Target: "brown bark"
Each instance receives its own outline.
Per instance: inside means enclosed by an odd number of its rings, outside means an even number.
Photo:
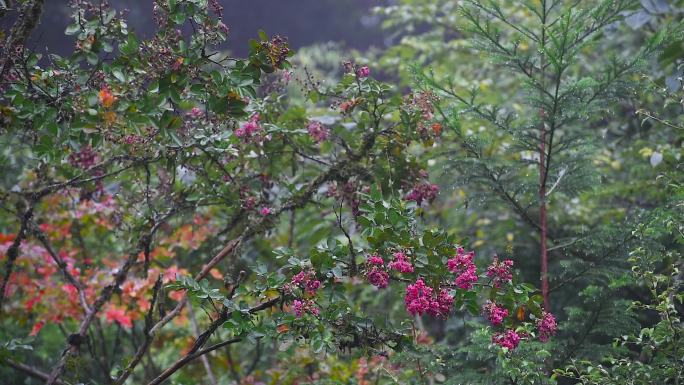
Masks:
[[[542,120],[540,132],[540,159],[539,164],[540,170],[539,175],[540,179],[538,196],[539,200],[540,230],[540,254],[541,270],[540,272],[544,309],[549,311],[550,307],[549,294],[548,269],[548,259],[547,236],[548,229],[547,222],[546,186],[546,151],[545,147],[546,141],[546,131],[545,124]]]
[[[49,375],[31,366],[9,359],[5,359],[5,363],[10,367],[14,368],[14,369],[25,373],[31,377],[38,379],[45,380],[49,377]],[[65,384],[62,380],[57,380],[54,384],[61,385]]]
[[[547,158],[546,146],[547,138],[547,113],[544,108],[540,108],[540,129],[539,152],[539,189],[538,189],[540,228],[540,275],[542,290],[543,306],[546,311],[550,311],[549,289],[548,276],[548,257],[547,236],[548,230],[547,221],[546,182],[549,168],[547,162],[551,160]],[[547,14],[548,10],[546,1],[541,1],[542,8],[541,55],[541,72],[540,83],[543,88],[546,83],[546,59],[545,55],[546,49],[546,42]],[[553,137],[553,130],[551,133],[551,141]],[[549,143],[549,151],[551,148],[551,143]],[[558,84],[555,89],[558,90]]]
[[[29,223],[33,216],[34,206],[34,202],[31,202],[28,209],[24,213],[21,218],[20,228],[13,242],[8,249],[6,253],[7,259],[5,263],[5,271],[0,289],[0,315],[2,312],[2,308],[3,302],[8,285],[8,283],[11,277],[15,262],[19,255],[21,244],[28,234],[29,230]]]

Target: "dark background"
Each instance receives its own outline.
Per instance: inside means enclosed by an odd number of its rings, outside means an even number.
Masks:
[[[371,7],[392,3],[392,0],[219,0],[224,7],[224,22],[230,27],[230,35],[227,44],[223,47],[238,55],[244,56],[248,49],[248,40],[256,37],[258,29],[263,29],[270,35],[279,34],[288,38],[292,47],[296,49],[310,44],[331,41],[340,42],[350,48],[364,49],[372,45],[380,46],[384,44],[382,35],[379,29],[379,20],[371,12]],[[64,35],[64,30],[71,21],[67,0],[47,0],[40,25],[33,33],[29,45],[39,51],[68,55],[74,46],[72,37]],[[128,9],[127,19],[129,28],[145,38],[153,33],[155,25],[152,19],[152,0],[111,0],[110,5],[119,10]],[[5,29],[11,21],[5,19],[2,24]]]

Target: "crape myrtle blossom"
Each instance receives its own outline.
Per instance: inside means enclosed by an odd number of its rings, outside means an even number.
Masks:
[[[474,252],[472,251],[466,253],[462,247],[457,247],[457,252],[455,256],[447,261],[447,267],[449,271],[457,275],[455,282],[455,285],[460,288],[466,290],[470,290],[478,279],[476,266],[473,261],[474,256]]]
[[[410,273],[414,272],[414,268],[408,259],[408,258],[404,252],[399,251],[393,254],[394,260],[387,265],[390,270],[395,270],[401,273]]]
[[[433,289],[425,285],[423,279],[419,278],[415,283],[407,286],[404,302],[405,301],[406,310],[413,315],[421,315],[427,312],[431,304],[430,298],[432,294]]]
[[[100,159],[97,153],[93,149],[91,145],[82,146],[78,151],[71,153],[68,158],[70,165],[81,169],[86,170],[94,166]]]
[[[312,120],[307,125],[307,130],[312,139],[316,142],[320,143],[326,140],[329,136],[329,130],[323,126],[321,122]]]
[[[389,284],[389,274],[385,271],[379,268],[372,268],[365,274],[370,284],[381,289],[386,288]]]
[[[501,325],[503,321],[509,314],[507,309],[499,306],[495,303],[489,300],[482,306],[482,314],[493,326],[497,326]]]
[[[257,135],[261,129],[260,123],[260,116],[258,113],[254,113],[247,122],[246,122],[241,126],[234,131],[235,135],[240,138],[247,140],[253,137],[257,136]]]
[[[384,265],[384,261],[381,256],[375,255],[371,255],[367,260],[366,262],[370,265],[377,265],[381,266]]]
[[[439,187],[438,185],[425,182],[416,184],[412,189],[406,196],[406,200],[411,201],[415,201],[417,205],[421,205],[423,201],[432,202],[437,196],[439,192]]]
[[[448,315],[454,302],[454,299],[451,295],[447,289],[441,289],[438,295],[433,299],[430,307],[427,313],[434,317],[441,318],[446,318]]]
[[[133,145],[140,144],[144,142],[144,138],[142,136],[134,134],[130,134],[123,137],[122,142],[129,145]]]
[[[305,293],[312,296],[315,295],[318,290],[322,285],[320,281],[316,279],[315,272],[312,270],[304,271],[304,270],[293,276],[290,283],[292,287],[298,287],[304,290]]]
[[[314,270],[302,270],[291,278],[290,283],[285,285],[284,289],[291,291],[295,288],[301,289],[308,296],[313,297],[322,286],[321,282],[316,278],[316,274]],[[313,299],[298,298],[293,301],[292,310],[298,318],[303,316],[306,313],[318,316],[320,312]]]
[[[555,317],[551,313],[544,311],[541,317],[537,320],[536,325],[538,333],[539,340],[542,342],[547,342],[551,336],[555,335],[557,330],[557,326]]]
[[[320,311],[313,300],[303,300],[297,299],[293,301],[292,309],[295,314],[300,319],[304,314],[308,313],[317,316],[320,314]]]
[[[407,286],[404,300],[407,311],[413,315],[421,315],[426,313],[434,317],[446,318],[453,304],[454,300],[450,293],[446,289],[441,289],[435,296],[434,289],[426,285],[421,277],[415,283]]]
[[[511,284],[513,276],[512,273],[513,260],[505,260],[499,263],[498,257],[495,257],[493,262],[489,266],[486,273],[487,277],[492,278],[492,283],[495,288],[500,288],[501,284],[507,283]]]
[[[514,330],[510,329],[500,333],[495,333],[492,337],[492,342],[502,347],[506,348],[510,350],[514,350],[518,346],[521,339],[520,335]]]
[[[367,268],[366,273],[366,277],[371,285],[380,288],[386,288],[389,284],[389,275],[384,266],[384,261],[381,256],[375,255],[371,255],[366,261]]]
[[[204,112],[198,107],[196,106],[192,108],[190,112],[187,113],[188,116],[193,119],[199,119],[203,117],[204,116]]]

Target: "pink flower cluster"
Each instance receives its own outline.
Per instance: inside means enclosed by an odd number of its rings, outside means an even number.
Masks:
[[[454,299],[451,295],[447,289],[441,289],[439,293],[435,299],[433,299],[432,306],[427,312],[434,317],[446,318],[449,313],[454,302]]]
[[[492,337],[492,342],[502,347],[506,348],[510,350],[514,350],[518,346],[521,339],[520,335],[516,331],[509,329],[502,333],[495,333]]]
[[[247,197],[241,199],[242,207],[247,210],[252,210],[256,205],[257,201],[256,197],[251,196],[247,196]],[[242,193],[239,194],[242,195]]]
[[[292,277],[291,281],[291,285],[298,287],[304,290],[306,294],[311,295],[315,295],[318,290],[321,286],[321,282],[316,279],[314,271],[310,270],[308,271],[302,271]]]
[[[380,256],[376,255],[371,255],[366,261],[367,269],[366,276],[370,284],[379,288],[386,288],[389,284],[389,276],[387,272],[384,268],[384,260]]]
[[[375,268],[369,270],[366,275],[371,285],[375,286],[379,288],[386,288],[389,284],[389,276],[387,272],[381,269]]]
[[[486,318],[491,322],[493,326],[498,326],[502,324],[503,320],[507,317],[509,313],[506,308],[497,306],[494,302],[488,300],[482,307],[482,315]]]
[[[504,283],[511,283],[513,278],[512,271],[513,261],[509,260],[505,260],[501,262],[495,257],[494,261],[488,266],[486,276],[492,279],[493,287],[498,288]]]
[[[325,141],[329,136],[329,130],[322,125],[319,121],[313,121],[313,120],[308,123],[307,128],[308,132],[312,139],[318,143]]]
[[[246,123],[239,128],[235,130],[235,135],[238,137],[248,139],[255,135],[261,128],[259,124],[260,119],[260,115],[258,113],[254,113]]]
[[[372,265],[377,265],[381,266],[384,265],[384,261],[381,256],[376,255],[372,255],[366,260],[367,264]]]
[[[555,335],[557,330],[557,325],[555,317],[551,313],[544,311],[541,318],[537,320],[536,326],[538,333],[540,342],[547,342],[551,336]]]
[[[90,168],[95,165],[99,158],[95,151],[93,149],[91,145],[81,147],[79,151],[71,153],[69,156],[69,163],[74,167],[80,168],[85,170]]]
[[[135,145],[144,142],[144,138],[142,136],[134,134],[130,134],[123,137],[123,143],[130,145]]]
[[[188,116],[193,119],[199,119],[203,117],[204,116],[204,112],[198,107],[193,107],[190,112],[187,113]]]
[[[366,78],[370,76],[370,70],[368,66],[361,66],[356,72],[357,76],[360,78]]]
[[[455,282],[456,286],[465,290],[470,290],[478,279],[476,266],[473,261],[474,256],[474,252],[472,251],[466,253],[462,247],[457,247],[457,255],[447,261],[447,267],[449,271],[457,275]]]
[[[419,278],[415,283],[407,286],[404,300],[407,311],[413,315],[421,315],[426,313],[434,317],[440,317],[445,318],[448,314],[453,304],[454,300],[447,290],[441,289],[435,296],[433,288],[426,286],[422,278]]]
[[[395,270],[401,273],[410,273],[414,272],[414,268],[408,259],[405,253],[400,251],[393,254],[394,260],[388,264],[388,269]]]
[[[292,307],[293,311],[297,317],[301,317],[307,313],[317,316],[320,314],[320,310],[318,308],[312,300],[300,300],[298,299],[293,301]]]
[[[260,214],[263,216],[267,216],[271,214],[272,214],[272,209],[268,207],[264,207],[260,209]]]
[[[439,186],[425,182],[416,184],[410,192],[406,196],[406,200],[415,201],[419,205],[421,205],[423,201],[432,202],[436,197],[439,192]]]

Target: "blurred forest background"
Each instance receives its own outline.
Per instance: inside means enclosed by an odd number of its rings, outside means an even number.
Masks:
[[[268,33],[285,35],[295,49],[318,43],[339,42],[350,48],[365,49],[372,45],[382,47],[392,42],[386,41],[380,25],[380,17],[371,13],[372,7],[390,4],[392,0],[297,0],[293,1],[263,0],[248,1],[238,0],[220,0],[219,2],[226,10],[223,21],[231,28],[230,41],[222,45],[238,56],[244,56],[247,52],[247,46],[236,42],[244,42],[255,37],[258,30],[265,29]],[[66,54],[72,49],[73,41],[62,33],[70,22],[71,13],[67,0],[47,1],[41,24],[32,35],[31,43],[39,50],[44,49],[57,54]],[[153,34],[155,29],[152,19],[152,1],[126,0],[112,0],[111,6],[122,11],[127,9],[127,20],[131,28],[138,32],[144,37]]]
[[[243,290],[263,297],[266,273],[320,262],[328,270],[329,324],[305,333],[306,338],[295,333],[296,327],[259,318],[257,337],[246,330],[247,320],[231,320],[222,337],[265,339],[178,371],[174,384],[684,384],[684,0],[454,1],[454,0],[220,0],[229,38],[217,46],[226,56],[244,57],[255,54],[247,43],[261,31],[286,37],[295,53],[287,59],[293,66],[235,86],[260,84],[240,95],[249,97],[259,109],[249,110],[249,122],[240,104],[233,127],[267,121],[284,148],[307,152],[290,160],[279,147],[265,152],[241,152],[245,163],[274,176],[273,186],[249,173],[239,190],[233,182],[218,185],[203,182],[195,157],[186,161],[194,176],[174,187],[180,191],[196,183],[203,199],[213,198],[217,190],[231,198],[210,212],[193,207],[205,216],[208,228],[225,230],[199,247],[178,241],[174,262],[181,261],[192,271],[200,269],[199,255],[209,255],[252,224],[230,221],[251,192],[269,205],[262,214],[293,197],[303,181],[315,180],[321,167],[352,153],[345,139],[353,145],[367,144],[365,133],[380,131],[369,116],[390,123],[383,129],[405,125],[416,129],[368,144],[374,151],[368,160],[359,155],[372,175],[313,192],[317,205],[301,206],[243,245],[232,270],[245,269],[249,278]],[[420,237],[420,247],[439,238],[456,239],[473,249],[479,266],[485,267],[496,256],[515,262],[515,278],[543,288],[522,306],[510,298],[509,326],[526,320],[536,323],[543,309],[554,314],[559,328],[550,341],[531,341],[511,353],[493,346],[492,329],[476,307],[446,320],[420,316],[407,319],[403,292],[379,291],[371,285],[358,284],[355,258],[344,296],[331,288],[343,269],[319,261],[335,252],[357,258],[361,270],[376,238],[366,236],[376,227],[356,220],[372,185],[386,195],[415,202],[409,222]],[[413,344],[394,354],[373,346],[360,351],[320,354],[341,345],[333,320],[348,315],[350,324],[380,324],[412,338]],[[67,37],[62,32],[74,25],[66,1],[45,1],[42,23],[33,32],[26,46],[39,53],[73,53],[76,31]],[[110,353],[109,373],[84,369],[94,384],[121,381],[121,370],[138,345],[118,349],[123,322],[117,331],[105,331],[101,351]],[[157,31],[151,1],[111,0],[141,39],[152,38]],[[9,146],[3,148],[3,190],[10,191],[25,182],[26,170],[42,147],[17,156]],[[200,98],[191,87],[169,92],[175,104],[154,117],[168,123],[171,110],[198,130],[220,127],[215,121],[198,123],[199,110],[180,102],[180,94]],[[23,356],[31,367],[50,367],[67,333],[49,324],[39,338],[50,333],[39,355]],[[173,362],[188,342],[156,347],[154,360],[134,380],[151,378]],[[319,146],[309,125],[314,119],[344,139]],[[23,314],[23,299],[8,304],[24,335],[29,334],[34,317]],[[105,68],[107,80],[125,90],[130,79],[115,66]],[[9,215],[0,221],[4,233],[20,227],[21,215]],[[215,133],[181,139],[203,150]],[[1,320],[0,343],[11,340],[13,320]],[[370,76],[389,85],[368,81],[375,99],[361,97],[362,81]],[[84,128],[79,144],[63,142],[73,152],[93,133]],[[143,170],[129,181],[142,196]],[[147,186],[169,182],[147,170]],[[9,380],[10,384],[31,384],[41,374]],[[22,125],[1,133],[17,143]],[[144,314],[127,328],[142,335]],[[183,69],[187,62],[164,61],[166,69]],[[0,378],[10,378],[17,368],[0,367]],[[48,154],[66,169],[67,154]],[[93,88],[90,107],[105,103]],[[131,212],[143,211],[146,202],[131,202]],[[165,237],[185,239],[168,228],[162,228]],[[21,342],[5,344],[5,351],[19,351]],[[91,65],[109,54],[101,52],[87,59]],[[173,331],[192,337],[186,328],[172,324]],[[183,36],[194,36],[189,24],[181,24]],[[106,250],[94,231],[89,242]],[[377,114],[369,100],[388,108]],[[197,311],[200,326],[212,319]],[[216,169],[206,179],[224,181]],[[23,117],[36,113],[27,101]],[[206,296],[193,303],[207,310]],[[232,135],[230,146],[247,146]],[[220,76],[204,74],[219,85]],[[211,285],[222,286],[219,274]],[[410,113],[422,114],[418,124]],[[141,113],[133,108],[118,113]]]

